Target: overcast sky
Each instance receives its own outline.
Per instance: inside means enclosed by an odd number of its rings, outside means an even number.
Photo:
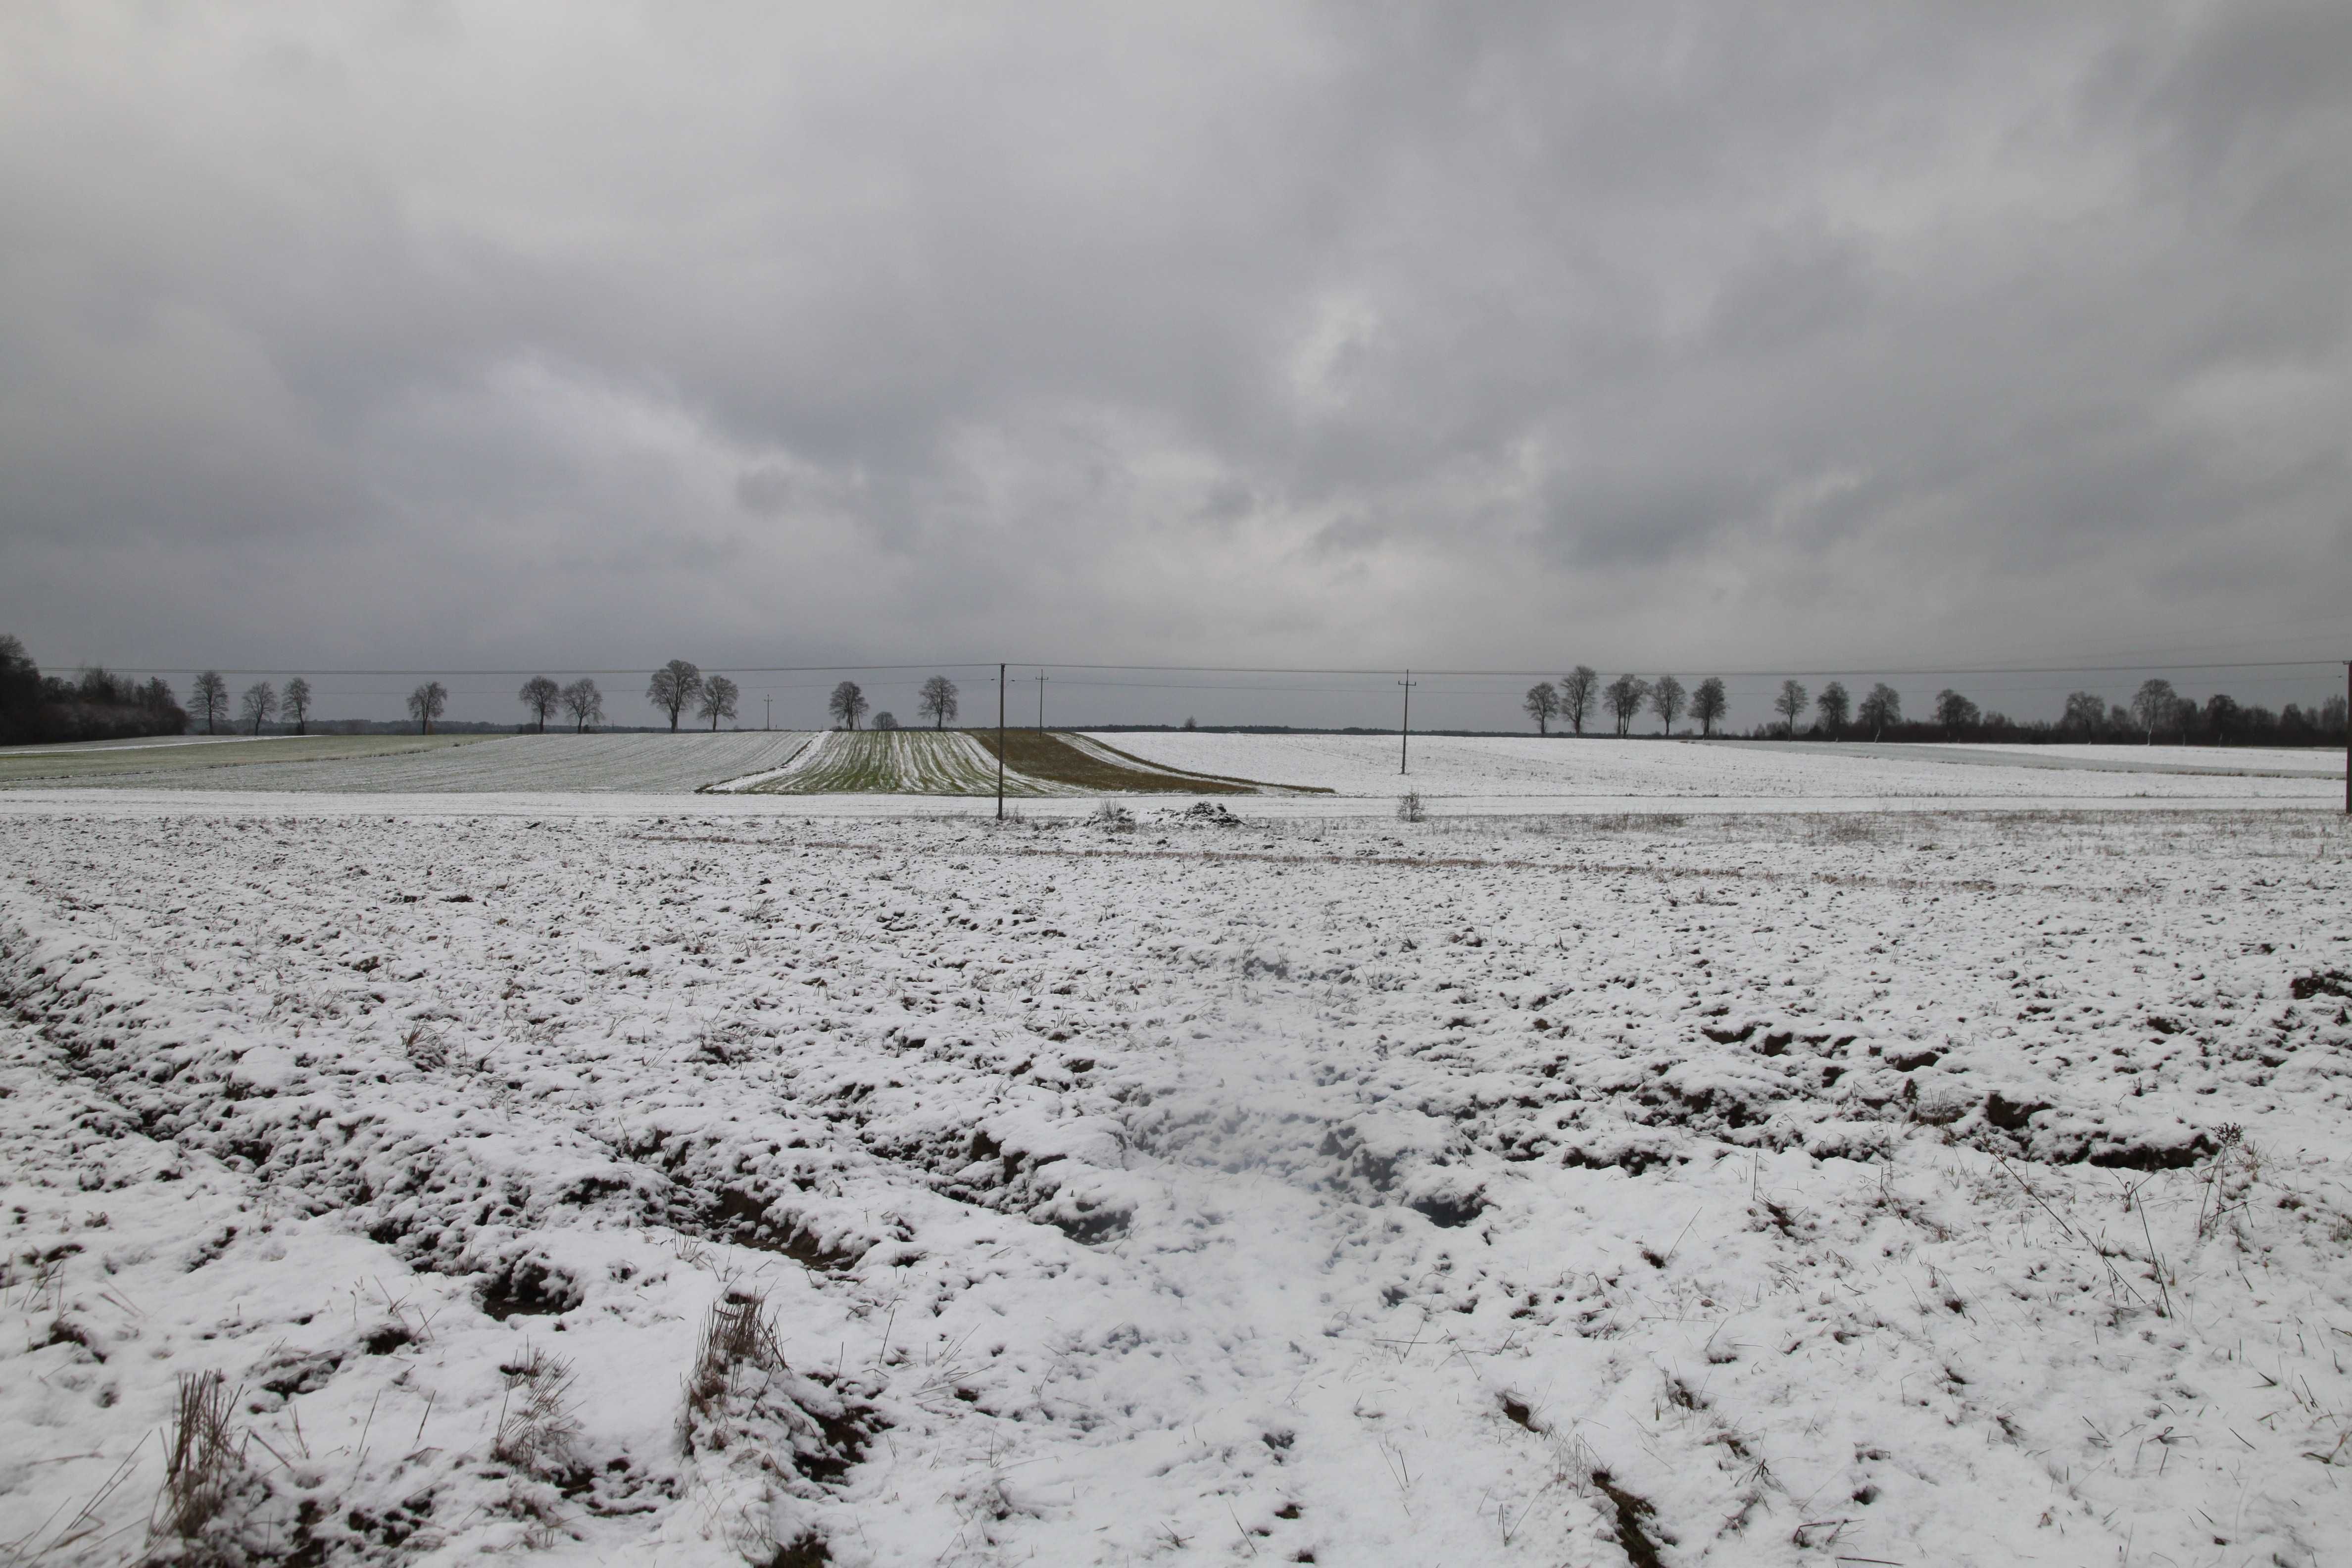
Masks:
[[[0,9],[0,621],[48,665],[597,668],[688,657],[708,667],[932,659],[1683,670],[2341,656],[2352,636],[2352,5],[1005,5],[361,3],[216,6],[17,0]]]

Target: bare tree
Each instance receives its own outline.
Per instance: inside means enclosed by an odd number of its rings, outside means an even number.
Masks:
[[[1712,736],[1716,724],[1723,719],[1727,710],[1727,696],[1724,681],[1718,677],[1709,677],[1701,682],[1692,694],[1690,708],[1691,716],[1701,724],[1703,736]]]
[[[845,679],[836,685],[828,700],[828,711],[845,729],[855,731],[869,705],[857,683]]]
[[[920,688],[918,709],[919,715],[933,717],[936,729],[943,729],[945,723],[957,716],[959,689],[956,683],[942,674],[935,674],[925,680]]]
[[[652,675],[646,692],[646,700],[654,706],[667,712],[672,731],[677,730],[680,714],[701,695],[703,679],[698,668],[689,661],[674,658]]]
[[[1832,680],[1819,694],[1815,705],[1833,741],[1842,739],[1843,730],[1851,720],[1852,703],[1848,691],[1840,681]]]
[[[1783,716],[1787,734],[1793,739],[1795,722],[1808,706],[1809,695],[1805,687],[1791,678],[1783,681],[1774,703],[1774,710]]]
[[[206,734],[216,733],[219,723],[227,718],[228,710],[228,689],[225,679],[217,671],[206,670],[197,676],[192,687],[191,702],[196,716],[205,721]]]
[[[2242,710],[2234,699],[2224,693],[2215,693],[2206,703],[2203,712],[2207,727],[2210,730],[2215,745],[2226,744],[2226,736],[2238,723]]]
[[[1679,679],[1672,675],[1662,675],[1650,687],[1649,699],[1652,709],[1663,721],[1664,733],[1671,736],[1675,720],[1679,717],[1686,703],[1686,692]]]
[[[1937,694],[1935,711],[1937,724],[1944,730],[1948,740],[1958,740],[1978,724],[1981,717],[1979,706],[1964,695],[1952,689],[1945,689]]]
[[[721,674],[705,678],[697,711],[698,717],[709,720],[715,733],[719,718],[732,719],[737,716],[739,689],[735,682]]]
[[[2068,732],[2078,733],[2086,741],[2095,740],[2107,723],[2107,704],[2104,697],[2095,693],[2078,690],[2068,695],[2060,725]]]
[[[2144,682],[2134,695],[2130,705],[2132,713],[2146,733],[2147,743],[2152,744],[2158,728],[2172,721],[2179,699],[2170,682],[2159,678],[2151,678]]]
[[[420,685],[414,689],[407,700],[408,711],[420,724],[420,733],[431,733],[433,721],[440,717],[446,710],[447,692],[441,681],[434,680]]]
[[[1648,694],[1647,683],[1633,674],[1622,674],[1607,687],[1604,696],[1615,725],[1615,733],[1622,737],[1629,734],[1633,721],[1637,718]]]
[[[2194,700],[2177,696],[2169,724],[2179,735],[2183,743],[2187,743],[2190,732],[2199,719],[2199,709]]]
[[[1523,701],[1523,710],[1538,722],[1539,734],[1548,734],[1548,723],[1559,711],[1559,696],[1557,689],[1549,682],[1540,682],[1528,689]]]
[[[1873,741],[1881,739],[1886,728],[1903,721],[1899,692],[1884,682],[1877,682],[1858,706],[1857,718],[1862,725],[1871,730]]]
[[[241,701],[242,714],[253,735],[258,736],[263,724],[275,716],[278,706],[278,694],[270,682],[264,680],[255,682],[244,691]]]
[[[600,689],[593,679],[583,678],[564,686],[561,695],[565,712],[575,721],[576,732],[584,733],[590,724],[602,722],[604,718]]]
[[[306,678],[297,677],[289,679],[284,690],[281,701],[281,711],[293,723],[297,734],[307,734],[307,716],[312,702],[311,689]]]
[[[562,691],[551,679],[544,676],[534,676],[520,688],[518,693],[518,700],[534,718],[540,733],[545,733],[550,718],[557,711],[562,700]]]
[[[874,716],[873,728],[877,731],[896,731],[900,727],[893,713],[884,710]]]
[[[1561,717],[1570,724],[1574,733],[1580,735],[1599,691],[1599,679],[1596,671],[1590,667],[1580,665],[1562,677],[1559,684]]]

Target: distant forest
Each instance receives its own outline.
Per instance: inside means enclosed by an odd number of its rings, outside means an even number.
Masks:
[[[43,676],[16,637],[0,635],[0,744],[93,741],[184,733],[191,722],[168,683],[158,678],[141,682],[98,668],[83,670],[73,680]]]
[[[1751,728],[1749,739],[1932,742],[1952,742],[2155,743],[2262,746],[2342,745],[2347,740],[2347,698],[2332,695],[2313,710],[2291,702],[2277,711],[2218,692],[2200,703],[2180,695],[2168,679],[2145,679],[2126,704],[2083,689],[2069,694],[2056,720],[2020,721],[1981,706],[1957,689],[1940,689],[1926,714],[1905,714],[1901,693],[1882,680],[1858,692],[1833,679],[1815,692],[1796,679],[1784,679],[1770,701],[1775,719]],[[1557,681],[1539,682],[1526,692],[1521,706],[1543,734],[1556,722],[1575,735],[1605,722],[1621,737],[1639,733],[1645,714],[1658,721],[1660,735],[1673,735],[1677,720],[1687,714],[1700,738],[1717,736],[1729,703],[1726,681],[1711,676],[1688,688],[1673,674],[1646,679],[1627,672],[1604,684],[1594,668],[1580,665]]]
[[[2276,711],[2259,704],[2242,704],[2226,693],[2215,693],[2201,703],[2179,695],[2168,680],[2145,680],[2129,703],[2116,703],[2091,691],[2072,692],[2057,720],[2019,721],[1997,710],[1985,710],[1962,692],[1942,689],[1927,714],[1906,719],[1891,689],[1881,684],[1850,710],[1844,689],[1833,681],[1806,705],[1803,687],[1787,682],[1776,708],[1783,721],[1758,727],[1751,735],[1828,740],[1867,739],[1897,742],[1974,742],[2023,743],[2149,743],[2285,747],[2345,744],[2347,729],[2347,700],[2334,695],[2309,710],[2291,701]],[[1811,720],[1800,727],[1790,724],[1791,706]]]

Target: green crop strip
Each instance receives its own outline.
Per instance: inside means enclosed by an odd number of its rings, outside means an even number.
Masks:
[[[787,774],[754,786],[753,793],[804,795],[824,794],[887,794],[987,796],[996,791],[994,758],[964,732],[901,731],[836,732],[822,737],[816,754]],[[1058,793],[1027,777],[1007,776],[1004,792],[1010,796],[1031,797]]]
[[[1088,793],[1143,793],[1195,795],[1244,795],[1259,793],[1263,787],[1251,782],[1163,773],[1135,758],[1132,767],[1077,746],[1055,731],[1010,728],[1001,732],[1003,757],[1007,767],[1026,775]],[[992,756],[998,752],[1000,731],[977,729],[967,733]]]

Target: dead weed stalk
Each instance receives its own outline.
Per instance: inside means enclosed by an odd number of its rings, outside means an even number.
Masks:
[[[719,1414],[739,1365],[767,1372],[782,1367],[782,1355],[766,1316],[764,1295],[731,1292],[713,1304],[704,1324],[695,1361],[686,1383],[686,1404],[682,1429],[689,1434],[697,1420],[709,1420]]]
[[[561,1466],[570,1456],[572,1445],[582,1428],[572,1410],[572,1390],[576,1373],[571,1363],[532,1345],[519,1361],[502,1368],[509,1383],[492,1450],[493,1458],[519,1468],[535,1472]]]
[[[248,1475],[244,1447],[232,1431],[233,1395],[221,1373],[180,1373],[164,1482],[150,1523],[150,1536],[195,1541],[223,1514]]]

